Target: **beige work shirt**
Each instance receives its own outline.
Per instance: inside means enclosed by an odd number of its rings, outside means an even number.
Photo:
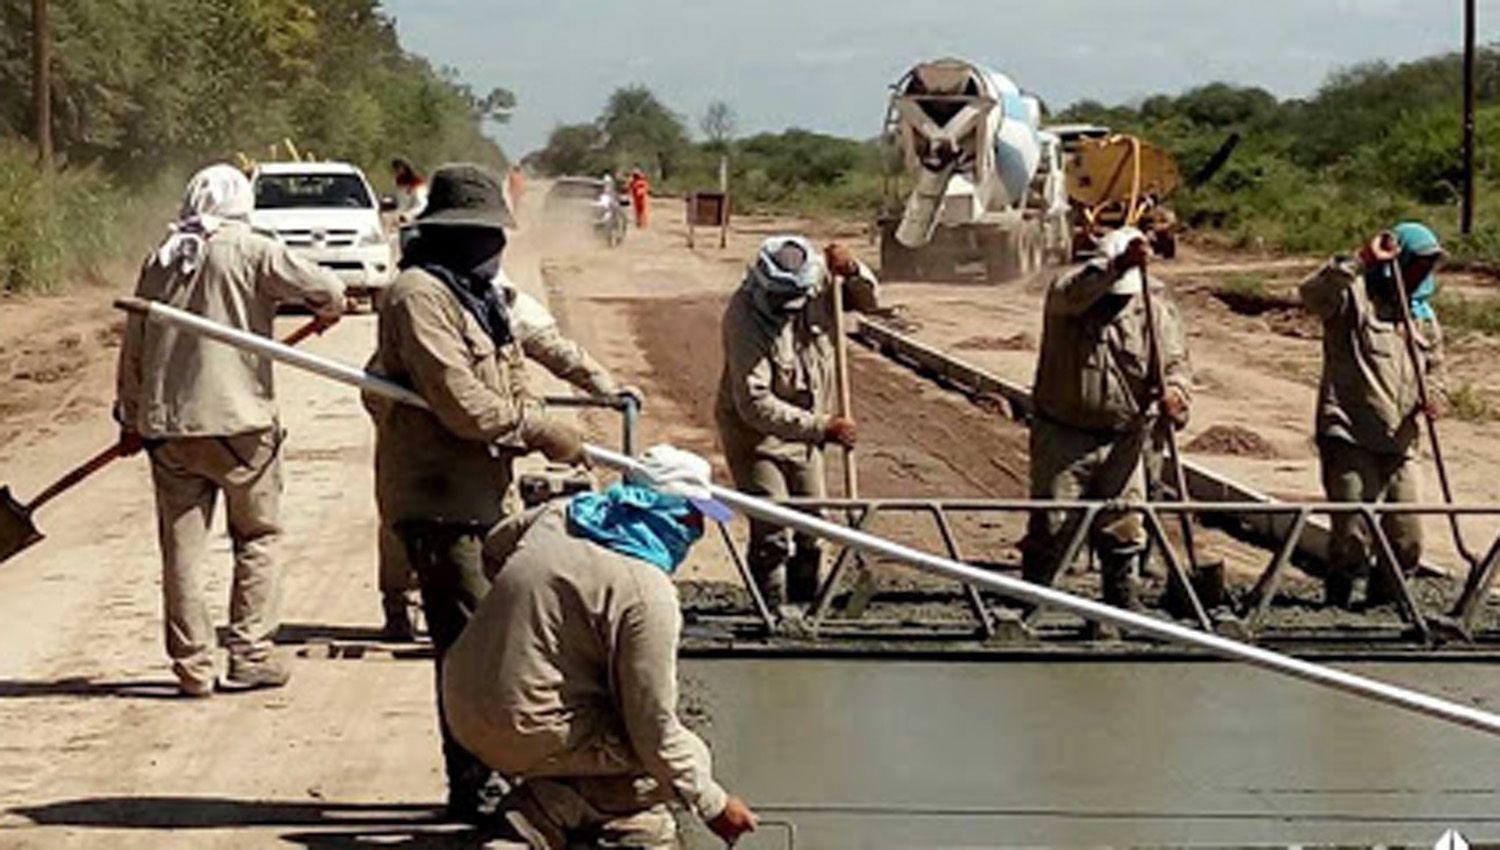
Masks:
[[[1043,334],[1033,391],[1037,413],[1059,424],[1091,432],[1126,432],[1143,427],[1154,415],[1150,347],[1144,297],[1135,294],[1118,312],[1109,313],[1107,295],[1118,277],[1109,261],[1098,258],[1053,281],[1046,296]],[[1148,281],[1163,353],[1165,382],[1191,399],[1192,373],[1182,321],[1164,286],[1154,278]]]
[[[727,793],[713,780],[710,750],[678,718],[676,660],[681,622],[678,595],[668,575],[653,565],[567,533],[564,501],[556,501],[507,521],[493,533],[485,548],[486,569],[497,568],[491,589],[456,644],[447,653],[442,679],[445,716],[457,740],[508,778],[566,777],[580,770],[598,776],[647,774],[707,821],[717,816],[726,805]]]
[[[513,344],[500,348],[441,281],[421,269],[409,268],[401,273],[384,295],[379,319],[378,346],[368,368],[372,372],[414,390],[430,405],[430,410],[366,396],[377,427],[376,477],[377,495],[384,516],[393,524],[414,519],[490,526],[501,518],[503,495],[510,484],[512,458],[527,451],[526,431],[545,417],[541,404],[527,389],[520,347]]]
[[[131,315],[127,320],[117,374],[117,413],[123,426],[149,439],[232,435],[271,428],[277,419],[271,360],[172,326]],[[247,224],[230,221],[208,237],[201,262],[192,274],[159,263],[154,253],[141,268],[136,294],[139,298],[160,302],[244,331],[270,337],[278,304],[300,303],[325,316],[338,316],[344,305],[344,286],[334,274],[291,253],[274,239],[252,231]]]
[[[1379,455],[1412,455],[1417,449],[1419,398],[1416,368],[1406,347],[1399,304],[1373,300],[1358,262],[1335,258],[1300,285],[1303,305],[1323,322],[1323,366],[1315,424],[1317,435],[1351,442]],[[1442,353],[1441,330],[1435,321],[1423,323],[1417,335],[1418,360],[1430,378],[1436,378]],[[1439,382],[1434,380],[1433,391],[1440,390]]]
[[[806,309],[788,315],[766,306],[755,283],[748,278],[729,300],[721,325],[724,364],[716,400],[715,417],[726,452],[738,456],[756,455],[782,461],[805,462],[821,443],[836,406],[836,382],[833,340],[832,297],[826,292],[812,300]],[[846,308],[866,311],[876,304],[877,281],[862,265],[861,274],[842,281]]]

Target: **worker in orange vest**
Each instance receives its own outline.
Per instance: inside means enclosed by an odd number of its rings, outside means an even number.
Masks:
[[[648,209],[650,184],[646,175],[641,170],[637,169],[632,172],[628,182],[628,187],[632,206],[635,212],[636,225],[638,229],[646,229],[648,225]]]

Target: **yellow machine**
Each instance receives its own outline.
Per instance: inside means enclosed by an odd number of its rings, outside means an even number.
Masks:
[[[1077,138],[1065,145],[1067,160],[1067,189],[1073,213],[1075,255],[1092,251],[1101,235],[1117,227],[1136,226],[1146,233],[1155,252],[1164,258],[1175,255],[1177,218],[1162,202],[1181,182],[1175,159],[1165,149],[1129,135],[1111,135],[1103,138]]]

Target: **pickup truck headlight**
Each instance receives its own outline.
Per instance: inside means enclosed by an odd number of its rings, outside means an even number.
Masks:
[[[377,229],[364,232],[360,237],[358,244],[363,247],[378,246],[386,243],[386,238],[384,234],[381,230]]]

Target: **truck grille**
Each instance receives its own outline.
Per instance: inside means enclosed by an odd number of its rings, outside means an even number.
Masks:
[[[357,237],[357,230],[314,230],[300,229],[298,230],[281,230],[277,232],[282,242],[289,246],[300,247],[348,247],[355,244]]]

